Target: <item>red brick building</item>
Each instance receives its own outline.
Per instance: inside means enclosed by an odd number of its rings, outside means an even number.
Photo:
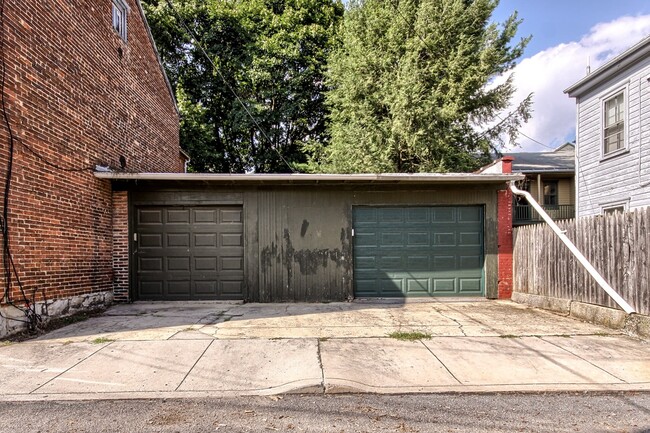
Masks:
[[[44,316],[69,313],[76,309],[111,301],[113,288],[113,195],[110,182],[96,178],[93,173],[98,166],[131,172],[183,172],[183,163],[178,142],[178,114],[171,88],[163,70],[140,4],[137,0],[5,0],[3,4],[1,34],[3,71],[0,141],[0,205],[7,224],[4,238],[9,240],[3,263],[3,297],[0,337],[23,323],[5,317],[26,318],[25,313],[9,304],[23,308],[25,299],[18,284],[19,280],[29,301],[36,292],[34,310]],[[16,268],[7,287],[7,272],[11,267],[10,254]]]

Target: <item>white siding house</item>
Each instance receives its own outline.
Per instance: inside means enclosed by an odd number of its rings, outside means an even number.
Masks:
[[[619,209],[626,210],[650,205],[650,36],[594,71],[564,91],[576,99],[577,109],[576,153],[576,211],[578,217],[603,213]]]

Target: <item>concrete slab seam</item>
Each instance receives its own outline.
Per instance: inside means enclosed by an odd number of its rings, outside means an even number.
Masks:
[[[197,358],[192,366],[187,372],[177,386],[174,391],[178,391],[179,389],[192,371],[200,360],[205,354],[210,347],[214,342],[216,340],[211,340],[210,342],[203,351]]]
[[[618,377],[610,372],[588,360],[564,347],[563,347],[545,339],[543,335],[536,338],[538,338],[543,341],[552,345],[580,359],[602,371],[620,381],[626,384],[630,382],[628,382]]]
[[[321,338],[317,339],[317,355],[320,371],[321,369],[321,386],[324,394],[326,389],[324,368],[321,353]]]
[[[93,352],[76,363],[45,382],[29,392],[30,395],[34,393],[46,385],[63,375],[77,366],[99,352],[105,348],[113,344],[115,342],[112,341],[104,345]]]
[[[419,340],[419,343],[423,345],[427,350],[434,357],[457,382],[461,385],[463,385],[463,384],[451,371],[442,361],[431,349],[430,347],[425,344],[422,340]]]

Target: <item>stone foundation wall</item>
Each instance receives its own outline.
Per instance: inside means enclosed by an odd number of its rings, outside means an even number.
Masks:
[[[107,309],[113,302],[113,291],[99,292],[79,295],[67,298],[63,298],[36,302],[36,312],[42,317],[42,325],[46,324],[52,319],[65,317],[79,313]],[[25,320],[25,316],[22,311],[14,307],[7,305],[0,306],[0,338],[7,337],[21,332],[27,330],[27,325],[19,320]]]

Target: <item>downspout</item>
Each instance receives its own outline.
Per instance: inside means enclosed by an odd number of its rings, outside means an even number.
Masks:
[[[549,216],[544,210],[533,198],[528,192],[518,189],[512,181],[510,187],[514,194],[524,196],[533,207],[550,227],[576,258],[595,280],[602,289],[628,314],[636,313],[634,309],[612,288],[591,264],[577,248],[553,220]]]

